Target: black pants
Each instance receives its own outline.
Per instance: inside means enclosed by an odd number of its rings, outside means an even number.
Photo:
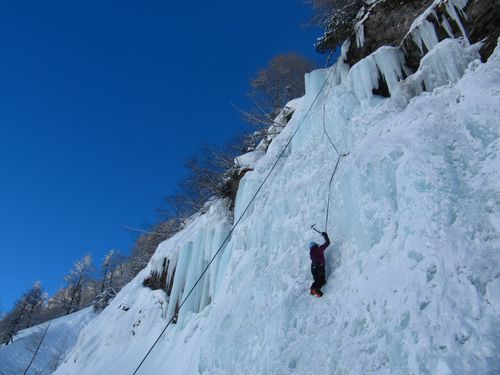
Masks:
[[[319,263],[315,262],[312,262],[311,267],[311,271],[314,281],[311,286],[311,289],[320,290],[322,286],[326,284],[325,271],[325,267]]]

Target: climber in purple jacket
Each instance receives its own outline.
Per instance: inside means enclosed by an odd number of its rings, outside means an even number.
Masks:
[[[320,245],[315,242],[311,242],[309,245],[310,252],[311,266],[311,271],[314,281],[310,287],[310,291],[311,295],[315,295],[319,297],[323,295],[321,288],[326,283],[325,272],[325,261],[324,252],[329,245],[330,245],[330,241],[327,232],[322,232],[321,234],[325,240],[324,244]]]

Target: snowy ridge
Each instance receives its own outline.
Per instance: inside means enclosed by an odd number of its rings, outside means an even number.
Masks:
[[[53,372],[55,367],[62,362],[66,354],[73,348],[77,341],[78,336],[83,327],[95,316],[91,308],[87,308],[75,313],[55,319],[52,321],[38,353],[33,362],[27,374],[49,374]],[[6,374],[23,374],[32,358],[37,345],[40,341],[43,333],[49,322],[48,322],[26,329],[20,331],[16,336],[13,343],[0,347],[0,373]]]

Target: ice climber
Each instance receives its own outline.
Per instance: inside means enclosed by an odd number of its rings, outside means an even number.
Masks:
[[[311,271],[314,281],[310,287],[310,291],[311,295],[315,295],[319,297],[323,295],[321,288],[326,283],[325,266],[325,261],[324,252],[329,245],[330,245],[330,241],[327,232],[322,232],[321,234],[326,242],[321,245],[315,242],[310,242],[309,247],[310,251],[311,267]]]

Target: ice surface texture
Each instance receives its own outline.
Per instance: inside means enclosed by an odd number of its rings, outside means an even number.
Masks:
[[[405,101],[369,95],[374,64],[397,90],[403,70],[398,52],[386,47],[347,74],[344,64],[336,66],[328,84],[270,178],[232,236],[216,265],[179,317],[179,323],[170,327],[138,373],[201,374],[481,374],[500,372],[499,306],[500,188],[500,53],[498,48],[485,65],[479,62],[464,40],[437,42],[422,63],[422,71],[406,78],[407,85],[425,84],[430,92],[416,92]],[[194,218],[184,231],[163,243],[146,269],[121,291],[112,303],[82,331],[79,342],[57,374],[132,373],[171,315],[175,304],[195,279],[233,220],[224,201],[214,204],[209,212]],[[240,184],[233,218],[238,219],[306,112],[329,72],[321,69],[306,76],[306,96],[295,102],[295,114]],[[341,163],[332,189],[329,228],[332,244],[327,251],[327,281],[322,299],[312,299],[308,292],[311,281],[307,242],[321,240],[309,225],[324,222],[329,178],[337,158],[323,132],[323,112],[327,130],[341,152],[351,152]],[[178,260],[171,298],[166,301],[164,292],[145,289],[141,283],[151,270],[160,268],[164,256]],[[454,51],[463,51],[468,57],[456,62]]]

